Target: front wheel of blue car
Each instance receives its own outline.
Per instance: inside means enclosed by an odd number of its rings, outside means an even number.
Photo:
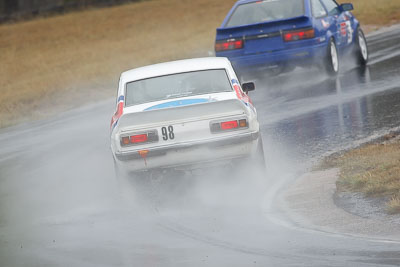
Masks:
[[[337,49],[336,44],[333,38],[331,38],[328,45],[327,50],[325,61],[324,60],[325,69],[328,75],[333,76],[337,75],[339,71],[340,64],[339,63],[339,57]]]
[[[357,31],[357,36],[355,41],[354,52],[355,58],[356,56],[356,61],[358,65],[364,66],[367,64],[369,56],[367,42],[364,34],[360,27]]]

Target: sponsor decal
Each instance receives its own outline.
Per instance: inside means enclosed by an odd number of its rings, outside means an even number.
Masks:
[[[353,35],[354,31],[351,25],[351,21],[347,20],[347,21],[340,23],[340,32],[342,37],[347,37],[347,40],[346,40],[348,44],[352,43],[353,39]]]
[[[329,28],[330,24],[329,22],[328,22],[324,19],[321,20],[322,25],[325,29]]]
[[[353,33],[354,33],[353,29],[351,25],[351,21],[346,21],[347,29],[348,33],[347,40],[348,44],[352,43],[353,39]]]
[[[340,32],[343,37],[345,37],[347,34],[347,26],[346,22],[342,22],[340,25]]]

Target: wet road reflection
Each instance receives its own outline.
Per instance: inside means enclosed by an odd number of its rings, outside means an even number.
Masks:
[[[316,70],[301,70],[272,79],[257,81],[258,89],[252,96],[254,102],[257,107],[262,125],[263,132],[274,140],[284,143],[293,149],[292,153],[296,154],[301,159],[310,159],[334,151],[342,149],[355,141],[384,132],[390,129],[400,126],[400,55],[378,64],[373,64],[364,68],[352,67],[334,79],[329,78],[324,80],[324,75]],[[372,58],[377,58],[374,53]]]

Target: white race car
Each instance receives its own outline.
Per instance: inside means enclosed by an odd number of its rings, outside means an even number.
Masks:
[[[265,169],[264,156],[256,110],[248,96],[248,91],[254,90],[254,83],[239,84],[238,80],[229,60],[225,58],[210,58],[204,58],[183,60],[158,64],[130,70],[122,73],[119,83],[116,110],[111,122],[111,147],[114,158],[116,170],[123,169],[125,173],[136,173],[154,170],[175,169],[191,170],[211,165],[230,164],[236,159],[250,158],[261,163]]]

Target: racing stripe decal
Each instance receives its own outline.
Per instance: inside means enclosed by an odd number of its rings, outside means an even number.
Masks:
[[[232,79],[232,84],[238,98],[240,100],[245,104],[247,105],[251,104],[252,106],[252,102],[250,98],[247,94],[243,92],[240,86],[238,81],[236,79]]]
[[[155,105],[145,109],[145,111],[152,110],[167,108],[173,107],[177,107],[191,105],[195,104],[204,103],[210,102],[210,99],[200,98],[196,98],[198,99],[190,99],[178,100],[167,102],[161,104]]]
[[[237,97],[237,98],[241,100],[243,98],[243,94],[241,89],[240,88],[238,80],[234,79],[232,79],[232,85],[236,93]]]
[[[110,124],[111,132],[114,129],[117,124],[120,117],[122,116],[123,112],[124,100],[124,96],[122,95],[120,96],[119,96],[117,104],[117,109],[111,120],[111,126]]]

